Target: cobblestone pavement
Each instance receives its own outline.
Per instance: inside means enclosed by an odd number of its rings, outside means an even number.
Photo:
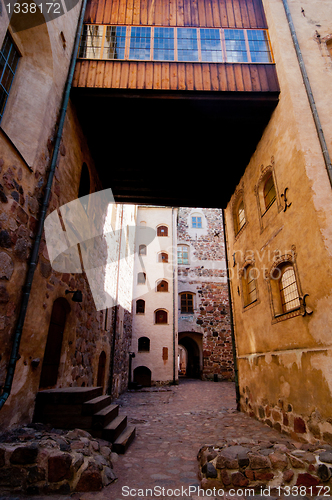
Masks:
[[[234,384],[229,382],[217,383],[186,379],[181,379],[179,385],[159,390],[153,389],[143,392],[129,392],[122,395],[117,401],[121,406],[121,413],[127,414],[129,423],[136,424],[136,437],[124,456],[120,455],[113,467],[119,479],[99,493],[83,493],[74,495],[74,500],[122,500],[135,498],[171,500],[176,499],[188,499],[197,500],[203,498],[203,493],[193,490],[201,485],[197,477],[198,467],[197,454],[201,446],[239,438],[246,438],[284,442],[288,438],[242,413],[236,411]],[[146,489],[154,489],[154,495],[149,494],[142,496]],[[228,493],[227,498],[242,498],[241,495],[231,497]]]
[[[182,379],[179,385],[160,389],[153,388],[142,391],[125,393],[116,401],[121,407],[120,412],[128,416],[128,423],[136,425],[136,438],[124,455],[119,455],[114,464],[114,470],[119,479],[99,492],[79,493],[62,496],[57,495],[33,497],[15,495],[7,498],[38,500],[129,500],[142,498],[146,500],[196,500],[221,498],[216,494],[204,497],[203,490],[197,490],[200,485],[197,475],[198,471],[197,453],[202,445],[209,444],[215,445],[224,442],[242,441],[248,439],[284,443],[290,439],[244,414],[236,411],[235,392],[234,384],[229,382],[206,382],[198,380]],[[233,495],[226,493],[224,498],[237,500],[250,498],[235,491]],[[291,497],[284,498],[296,498],[304,500],[305,496]],[[256,496],[255,499],[267,497]],[[154,490],[146,493],[146,489]]]

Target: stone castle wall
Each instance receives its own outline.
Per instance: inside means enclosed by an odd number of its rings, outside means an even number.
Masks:
[[[178,266],[178,288],[179,293],[187,291],[195,294],[194,315],[182,314],[179,308],[179,336],[192,332],[199,333],[202,337],[202,354],[201,367],[203,379],[212,379],[216,377],[220,380],[233,379],[233,360],[228,295],[226,274],[225,255],[223,232],[222,211],[215,209],[202,209],[180,208],[178,218],[178,230],[177,234],[178,244],[186,244],[189,248],[189,264],[182,264]],[[203,229],[196,229],[191,227],[191,216],[202,216]]]

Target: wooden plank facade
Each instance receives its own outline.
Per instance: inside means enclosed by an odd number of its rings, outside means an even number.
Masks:
[[[268,92],[278,92],[279,88],[274,64],[189,63],[152,62],[88,60],[78,60],[76,66],[73,87],[82,87],[124,89],[175,90],[181,91],[185,90],[198,91],[215,91]]]
[[[77,60],[73,87],[124,89],[137,89],[180,91],[266,92],[280,92],[274,63],[192,62],[155,61],[93,59],[83,58]],[[231,29],[268,29],[261,0],[90,0],[87,6],[85,24],[113,26],[136,26],[189,27]]]
[[[85,16],[85,23],[94,24],[160,26],[176,26],[181,27],[185,26],[214,28],[266,29],[267,25],[261,0],[91,0],[88,4]]]

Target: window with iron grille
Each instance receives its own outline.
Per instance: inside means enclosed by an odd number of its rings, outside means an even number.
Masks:
[[[4,40],[0,53],[0,121],[1,121],[7,102],[11,87],[17,67],[20,56],[9,33],[7,33]]]
[[[288,312],[295,309],[299,308],[300,306],[299,294],[296,279],[295,273],[293,267],[290,265],[283,269],[279,282],[279,287],[283,312]]]
[[[265,182],[263,192],[264,196],[265,210],[268,210],[275,200],[276,198],[276,192],[274,183],[272,173],[271,173]]]

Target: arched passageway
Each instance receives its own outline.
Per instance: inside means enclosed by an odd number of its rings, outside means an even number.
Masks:
[[[189,336],[191,334],[184,334],[184,336],[179,337],[179,346],[185,348],[187,354],[186,359],[187,363],[186,364],[185,376],[192,378],[201,378],[201,361],[200,348],[196,340]]]

